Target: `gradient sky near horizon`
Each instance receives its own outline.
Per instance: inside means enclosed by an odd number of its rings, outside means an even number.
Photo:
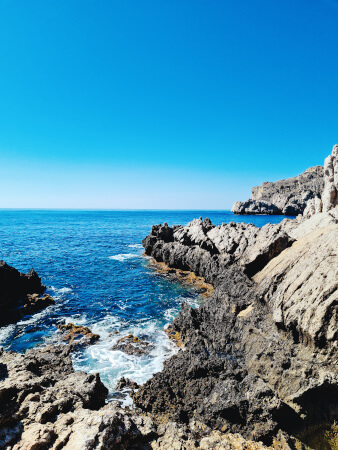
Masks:
[[[246,200],[250,195],[251,186],[297,175],[310,166],[321,164],[338,140],[338,0],[284,0],[278,3],[267,0],[119,0],[0,0],[0,208],[23,208],[230,209],[235,200]]]

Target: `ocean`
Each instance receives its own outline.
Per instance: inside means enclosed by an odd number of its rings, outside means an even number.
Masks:
[[[0,328],[0,345],[6,349],[23,352],[32,347],[60,341],[57,324],[70,322],[87,326],[102,337],[97,343],[74,353],[73,360],[75,369],[98,373],[114,399],[116,382],[123,376],[142,384],[156,372],[161,370],[164,361],[177,351],[162,329],[179,313],[181,303],[185,301],[195,308],[204,300],[198,291],[153,271],[148,257],[143,256],[142,239],[149,234],[151,225],[166,222],[170,225],[187,223],[194,218],[207,217],[216,225],[232,221],[252,223],[259,227],[269,222],[279,223],[285,216],[236,216],[229,211],[91,211],[65,210],[0,210],[0,258],[22,272],[27,272],[33,266],[47,287],[47,293],[53,296],[57,303],[34,315],[25,317],[17,323]],[[154,348],[149,355],[128,355],[118,350],[111,349],[118,339],[130,333],[154,344]]]

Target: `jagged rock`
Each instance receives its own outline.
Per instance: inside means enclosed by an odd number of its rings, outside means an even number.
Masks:
[[[232,224],[206,228],[200,219],[184,227],[175,227],[169,243],[152,234],[143,241],[147,253],[171,266],[188,268],[213,283],[216,292],[199,308],[194,310],[185,303],[171,326],[171,335],[177,334],[182,344],[178,353],[164,363],[164,369],[132,394],[136,405],[154,414],[166,414],[171,420],[186,423],[193,417],[210,427],[224,432],[241,433],[245,439],[261,440],[270,445],[279,428],[292,434],[324,420],[332,424],[337,416],[338,376],[335,367],[337,356],[337,342],[336,289],[337,271],[335,210],[322,215],[322,223],[333,223],[329,229],[320,228],[308,234],[319,223],[314,217],[307,220],[302,217],[295,221],[288,219],[277,225],[271,225],[258,229],[252,225]]]
[[[248,201],[244,202],[236,201],[231,210],[236,214],[272,214],[295,215],[302,214],[306,206],[308,201],[316,197],[321,197],[324,187],[323,166],[316,166],[308,169],[298,176],[275,182],[265,182],[258,186],[253,187],[251,197]]]
[[[324,166],[324,191],[322,197],[322,208],[323,212],[327,212],[338,205],[338,144],[333,147],[332,153],[325,159]]]
[[[62,325],[58,325],[58,329],[65,333],[63,337],[63,340],[70,344],[73,348],[75,347],[91,345],[98,341],[101,337],[97,334],[95,334],[87,327],[79,325],[75,325],[72,323]]]
[[[278,207],[270,202],[266,201],[258,201],[250,199],[244,202],[238,201],[237,200],[234,204],[231,210],[233,212],[236,214],[245,215],[254,215],[254,214],[258,215],[262,214],[273,215],[281,215],[284,213]]]
[[[113,345],[112,350],[119,350],[129,355],[145,355],[149,353],[154,347],[153,345],[146,341],[140,339],[132,334],[128,334],[130,335],[123,337],[118,340],[116,344]]]
[[[1,288],[0,297],[0,306],[1,310],[0,321],[0,326],[15,322],[27,314],[31,314],[44,308],[54,303],[54,300],[49,295],[39,296],[47,289],[42,285],[41,280],[36,272],[32,269],[26,274],[21,273],[13,267],[7,265],[4,261],[0,261],[0,284]]]
[[[323,212],[325,213],[338,206],[338,144],[333,147],[332,153],[325,159],[324,166],[324,189],[321,198],[317,196],[309,200],[303,213],[304,217],[308,218],[315,214]]]
[[[322,200],[318,197],[313,197],[315,198],[309,200],[307,203],[305,208],[303,212],[303,216],[306,218],[308,218],[315,214],[321,213],[322,211]]]
[[[151,419],[141,414],[119,408],[114,402],[104,406],[108,391],[102,383],[98,374],[87,374],[83,372],[74,372],[70,356],[70,347],[65,345],[55,346],[50,345],[44,348],[31,350],[24,355],[12,352],[5,352],[1,350],[0,383],[0,448],[17,450],[54,449],[128,449],[153,438],[155,429]]]
[[[170,242],[162,240],[161,225],[153,226],[150,235],[143,240],[146,254],[153,256],[155,260],[165,262],[168,266],[180,269],[193,271],[196,275],[201,276],[209,283],[215,283],[215,280],[228,265],[240,260],[242,265],[250,276],[257,272],[273,257],[292,244],[293,240],[284,232],[279,224],[273,225],[269,224],[260,229],[252,224],[236,223],[223,224],[217,227],[211,224],[209,219],[200,219],[194,220],[185,226],[173,227]]]
[[[134,381],[128,378],[122,377],[119,381],[116,388],[119,390],[127,389],[130,390],[134,390],[138,389],[139,385]]]

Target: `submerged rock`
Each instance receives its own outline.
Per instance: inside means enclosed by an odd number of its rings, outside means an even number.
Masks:
[[[140,339],[132,334],[128,334],[130,335],[120,338],[117,342],[111,349],[114,350],[119,350],[129,355],[146,355],[150,353],[154,346],[148,342]]]
[[[0,295],[0,305],[1,309],[0,320],[0,326],[15,322],[21,319],[24,315],[34,313],[54,303],[53,297],[47,295],[41,296],[46,288],[41,282],[41,280],[37,273],[32,269],[27,274],[23,274],[13,267],[7,265],[4,261],[0,261],[0,284],[1,288]]]
[[[79,325],[75,325],[72,323],[62,325],[58,325],[58,329],[65,333],[63,337],[63,340],[70,344],[74,349],[74,347],[91,345],[98,341],[101,337],[97,334],[95,334],[87,327]]]

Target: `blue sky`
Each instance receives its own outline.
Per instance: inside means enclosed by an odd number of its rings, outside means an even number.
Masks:
[[[320,164],[338,141],[338,0],[286,0],[279,2],[268,0],[210,0],[108,0],[0,0],[0,208],[82,208],[229,209],[234,201],[248,199],[252,185],[296,175],[310,166]]]

